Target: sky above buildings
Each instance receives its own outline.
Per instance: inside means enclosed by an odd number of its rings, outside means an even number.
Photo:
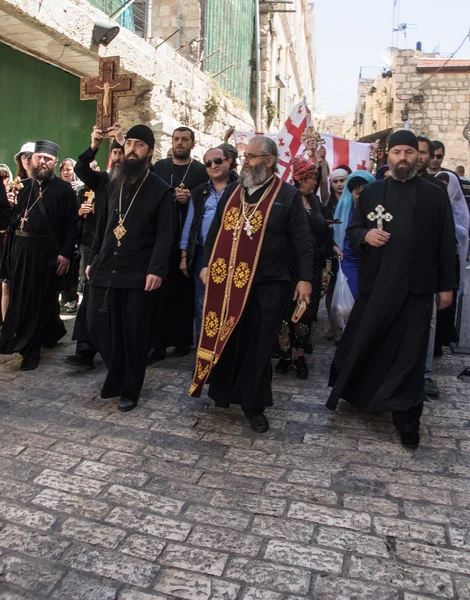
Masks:
[[[361,66],[363,76],[376,76],[385,65],[380,55],[384,48],[392,45],[393,14],[394,0],[315,0],[316,22],[315,40],[317,52],[317,65],[315,111],[330,114],[343,114],[354,109],[357,95],[357,84]],[[408,24],[406,41],[403,33],[399,33],[398,44],[400,48],[415,48],[417,41],[421,41],[423,52],[431,52],[438,48],[446,57],[456,50],[470,29],[470,0],[396,0],[396,22]],[[470,43],[468,39],[455,58],[470,58]]]

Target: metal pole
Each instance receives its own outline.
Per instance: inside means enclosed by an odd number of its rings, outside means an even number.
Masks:
[[[147,43],[148,42],[150,42],[153,37],[152,32],[153,32],[152,23],[152,4],[153,4],[152,0],[147,0],[146,3],[146,28],[145,34]]]
[[[115,19],[118,17],[128,8],[136,1],[134,0],[127,0],[119,9],[110,15],[110,19]]]
[[[157,49],[162,45],[169,40],[181,30],[178,28],[172,33],[164,39],[154,48]]]
[[[255,42],[256,50],[255,48],[256,72],[256,117],[255,122],[257,131],[260,132],[262,127],[261,108],[261,64],[260,66],[261,59],[260,36],[260,0],[255,0]]]

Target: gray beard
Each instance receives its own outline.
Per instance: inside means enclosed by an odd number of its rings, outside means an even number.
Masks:
[[[407,167],[402,166],[400,167],[391,167],[390,172],[391,177],[395,179],[395,180],[406,181],[413,179],[417,175],[418,171],[418,165]]]
[[[265,164],[261,162],[261,164],[254,167],[249,171],[242,169],[239,179],[239,183],[242,187],[249,188],[262,185],[266,181],[267,177],[267,169]]]

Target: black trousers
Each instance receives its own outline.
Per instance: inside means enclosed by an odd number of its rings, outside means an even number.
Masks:
[[[89,293],[90,287],[88,283],[85,283],[82,301],[78,309],[72,336],[72,340],[76,341],[76,354],[86,353],[93,357],[95,356],[96,350],[91,341],[87,323],[87,313],[89,301]]]
[[[154,315],[155,297],[158,292],[146,292],[142,289],[105,288],[90,286],[88,302],[87,323],[92,344],[101,355],[108,369],[108,373],[101,392],[103,398],[122,396],[137,400],[140,394],[144,381],[151,333]]]
[[[392,419],[397,430],[401,433],[418,433],[420,428],[420,419],[423,409],[423,403],[418,405],[407,411],[399,412],[396,411],[392,412]]]

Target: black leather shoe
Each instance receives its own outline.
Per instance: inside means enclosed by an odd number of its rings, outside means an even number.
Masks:
[[[138,402],[137,400],[133,400],[127,397],[123,396],[121,396],[120,401],[118,407],[119,410],[123,412],[127,412],[132,410],[136,407]]]
[[[35,370],[38,366],[40,361],[40,350],[33,350],[27,352],[24,356],[20,366],[20,370],[25,371]]]
[[[176,357],[182,357],[186,356],[190,353],[191,347],[190,345],[179,345],[181,346],[176,346],[173,355]]]
[[[257,433],[263,433],[269,430],[269,424],[268,420],[262,412],[261,414],[252,415],[248,414],[246,415],[250,422],[252,429]]]
[[[71,366],[78,368],[82,370],[90,370],[95,368],[93,357],[87,355],[82,353],[78,353],[78,354],[66,356],[63,359],[65,363]]]
[[[292,364],[292,360],[282,359],[276,364],[275,368],[275,372],[279,374],[285,374]]]
[[[166,349],[156,348],[152,348],[148,354],[147,365],[151,365],[155,363],[156,362],[164,360],[166,357]]]
[[[406,432],[400,432],[399,431],[402,445],[406,447],[411,449],[415,449],[419,447],[420,440],[419,433],[413,432],[412,433]]]
[[[295,359],[293,363],[296,370],[296,374],[297,378],[302,379],[307,379],[309,374],[309,372],[307,364],[304,357],[300,356],[299,358]]]

